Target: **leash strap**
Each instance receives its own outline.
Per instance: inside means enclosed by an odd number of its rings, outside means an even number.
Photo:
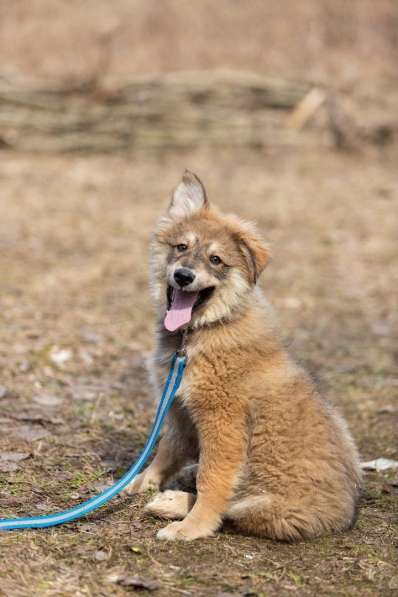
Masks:
[[[124,475],[113,485],[94,497],[76,506],[64,511],[48,515],[42,515],[34,517],[9,519],[0,519],[0,530],[9,530],[50,527],[62,524],[78,519],[103,506],[124,489],[142,469],[146,463],[153,450],[166,417],[170,409],[181,382],[186,364],[186,356],[183,351],[174,355],[161,399],[160,399],[151,431],[144,448],[136,461]]]

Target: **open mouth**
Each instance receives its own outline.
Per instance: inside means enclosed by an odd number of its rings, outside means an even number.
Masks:
[[[205,288],[200,291],[193,292],[178,290],[171,286],[168,286],[167,291],[167,309],[170,310],[173,300],[173,296],[177,292],[184,292],[184,295],[196,295],[193,305],[192,310],[194,310],[201,305],[207,301],[214,292],[215,287],[211,287]]]
[[[168,286],[167,291],[167,311],[164,323],[167,330],[174,331],[183,326],[189,323],[192,317],[192,312],[199,307],[206,303],[213,293],[215,288],[216,287],[211,287],[205,288],[199,291],[191,292],[178,289]]]

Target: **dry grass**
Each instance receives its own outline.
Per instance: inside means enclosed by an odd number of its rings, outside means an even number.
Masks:
[[[2,399],[0,451],[17,450],[32,453],[15,472],[0,473],[1,515],[51,511],[85,498],[120,474],[142,445],[152,414],[152,401],[143,368],[143,355],[151,346],[152,315],[147,292],[147,250],[149,234],[184,166],[197,170],[208,183],[210,196],[224,208],[256,220],[274,247],[275,259],[264,277],[264,288],[279,312],[294,354],[320,378],[324,392],[338,403],[350,422],[364,458],[398,457],[396,438],[398,412],[391,412],[397,392],[396,361],[397,316],[394,291],[397,283],[395,219],[397,204],[395,156],[364,155],[356,157],[300,152],[267,154],[227,151],[120,158],[19,158],[3,153],[0,169],[2,182],[0,271],[2,283],[0,365],[8,394]],[[8,596],[93,595],[123,595],[132,589],[111,582],[116,571],[159,581],[158,595],[281,594],[386,595],[397,589],[397,498],[385,475],[368,474],[358,527],[352,532],[309,543],[290,546],[228,534],[190,546],[161,544],[153,539],[159,522],[141,516],[142,499],[116,500],[113,506],[83,521],[56,529],[0,535],[0,593]],[[44,439],[30,442],[17,437],[21,425],[50,432]],[[44,395],[54,396],[62,401],[47,409],[35,400]],[[61,348],[71,352],[63,365],[57,365],[52,358]]]

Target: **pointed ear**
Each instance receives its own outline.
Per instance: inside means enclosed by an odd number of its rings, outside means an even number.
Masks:
[[[190,171],[186,170],[181,181],[175,190],[170,204],[168,213],[172,218],[179,219],[187,218],[196,212],[209,207],[209,203],[207,199],[206,192],[204,186],[198,177]]]
[[[256,283],[263,270],[264,270],[270,259],[271,255],[270,249],[254,230],[246,229],[240,231],[238,241],[240,250],[245,259],[249,275],[249,281],[254,284]]]

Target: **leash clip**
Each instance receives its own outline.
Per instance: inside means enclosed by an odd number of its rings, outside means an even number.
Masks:
[[[182,336],[181,345],[179,349],[176,353],[178,357],[182,358],[187,356],[186,343],[188,332],[188,328],[185,328],[182,333]]]

